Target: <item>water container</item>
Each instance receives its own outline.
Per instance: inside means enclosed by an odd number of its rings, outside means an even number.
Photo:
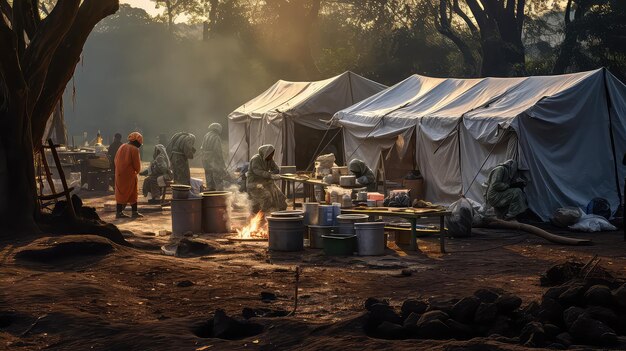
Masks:
[[[318,210],[318,225],[325,226],[333,226],[334,219],[333,212],[333,206],[331,205],[319,205]]]
[[[202,193],[202,231],[206,233],[227,233],[230,231],[227,207],[227,200],[231,193],[224,191],[211,191]]]
[[[344,214],[337,216],[338,228],[338,233],[345,235],[354,235],[355,233],[354,224],[360,222],[367,222],[370,216],[363,214]]]
[[[323,240],[322,236],[327,235],[331,235],[334,227],[325,226],[311,225],[309,228],[309,248],[319,249],[323,248]]]
[[[352,199],[349,194],[344,194],[342,198],[342,208],[351,208],[352,206]]]
[[[274,217],[270,216],[267,217],[269,233],[269,249],[276,251],[301,251],[304,247],[304,233],[305,229],[302,216],[290,217]]]
[[[385,235],[384,230],[385,222],[366,222],[364,223],[355,223],[354,226],[357,238],[357,251],[359,256],[366,256],[383,255],[385,251]]]
[[[336,226],[337,226],[337,216],[341,215],[341,204],[339,203],[333,203],[333,225]]]
[[[308,226],[309,225],[317,225],[318,223],[319,211],[319,204],[317,203],[305,203],[303,204],[304,214],[304,224]]]

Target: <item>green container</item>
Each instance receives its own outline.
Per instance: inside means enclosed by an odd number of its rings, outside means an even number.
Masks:
[[[357,243],[356,239],[356,235],[322,235],[323,241],[323,248],[325,255],[330,256],[350,256],[354,253]]]

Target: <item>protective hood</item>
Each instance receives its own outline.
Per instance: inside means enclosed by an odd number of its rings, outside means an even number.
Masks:
[[[361,160],[357,159],[354,159],[350,161],[349,166],[349,170],[356,175],[359,176],[363,174],[367,171],[367,167],[365,163]]]
[[[221,124],[217,123],[213,123],[208,127],[209,131],[213,131],[221,135],[223,129]]]
[[[510,159],[501,164],[501,166],[507,169],[509,182],[510,181],[511,181],[515,175],[516,175],[518,170],[518,166],[517,161],[513,160],[514,159]]]
[[[273,145],[267,144],[259,147],[258,151],[260,156],[265,160],[269,155],[275,152],[275,149]]]

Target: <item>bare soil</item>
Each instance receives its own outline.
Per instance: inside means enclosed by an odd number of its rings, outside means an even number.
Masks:
[[[0,349],[23,350],[397,350],[523,350],[523,346],[506,344],[489,339],[473,339],[469,341],[445,341],[423,340],[389,341],[370,338],[362,330],[363,302],[368,297],[389,299],[392,305],[398,306],[408,298],[456,298],[466,296],[483,287],[496,287],[518,295],[527,303],[538,299],[545,290],[539,283],[539,275],[554,264],[569,259],[587,261],[596,254],[602,259],[601,264],[618,276],[626,276],[626,245],[621,232],[585,234],[565,233],[570,237],[593,238],[594,246],[569,247],[552,244],[528,234],[493,230],[476,230],[472,238],[447,240],[448,254],[439,254],[438,237],[420,238],[418,251],[412,252],[392,244],[384,257],[327,258],[320,250],[307,249],[298,253],[268,253],[266,242],[246,243],[228,241],[227,235],[203,235],[199,238],[216,250],[200,257],[180,258],[162,255],[160,248],[169,238],[157,234],[162,230],[171,230],[170,212],[143,206],[145,218],[136,220],[114,220],[114,212],[105,212],[102,204],[113,199],[113,195],[83,192],[85,205],[96,207],[101,218],[117,225],[137,248],[126,248],[90,235],[51,237],[44,235],[12,237],[9,232],[0,236]],[[228,340],[198,337],[194,332],[198,325],[210,319],[216,309],[224,309],[228,315],[241,318],[242,309],[246,307],[290,311],[294,308],[294,272],[296,265],[302,268],[299,286],[299,304],[296,313],[290,317],[252,318],[264,328],[260,334],[239,340]],[[34,257],[22,251],[39,251],[53,246],[64,246],[57,253]],[[261,292],[275,293],[278,299],[263,302]],[[411,270],[411,276],[400,274],[403,269]]]

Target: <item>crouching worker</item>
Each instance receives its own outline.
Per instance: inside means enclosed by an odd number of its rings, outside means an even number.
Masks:
[[[498,165],[492,169],[489,175],[485,196],[486,204],[493,207],[498,218],[508,220],[514,219],[519,215],[525,213],[528,208],[526,197],[522,189],[525,185],[525,181],[517,177],[517,162],[514,160],[508,160],[503,163]]]
[[[274,181],[280,179],[278,166],[273,159],[275,148],[271,145],[264,145],[258,148],[258,154],[251,158],[248,171],[246,174],[246,188],[252,203],[252,213],[260,211],[267,213],[284,210],[287,208],[286,197],[276,185]]]
[[[117,205],[116,212],[116,218],[129,218],[123,211],[127,203],[132,205],[132,218],[144,217],[138,211],[137,207],[138,193],[138,181],[137,177],[141,169],[141,164],[139,148],[142,146],[143,138],[141,134],[137,132],[133,132],[128,137],[128,143],[121,145],[115,156],[115,196]]]
[[[165,145],[157,144],[154,151],[153,158],[148,169],[144,170],[141,174],[147,176],[143,184],[143,195],[148,198],[148,202],[151,204],[158,203],[162,195],[162,188],[166,186],[166,183],[172,179],[171,165],[167,155]]]
[[[356,181],[358,185],[366,186],[368,191],[372,192],[377,191],[375,176],[372,170],[361,160],[357,159],[352,159],[349,164],[349,171],[356,177]]]

